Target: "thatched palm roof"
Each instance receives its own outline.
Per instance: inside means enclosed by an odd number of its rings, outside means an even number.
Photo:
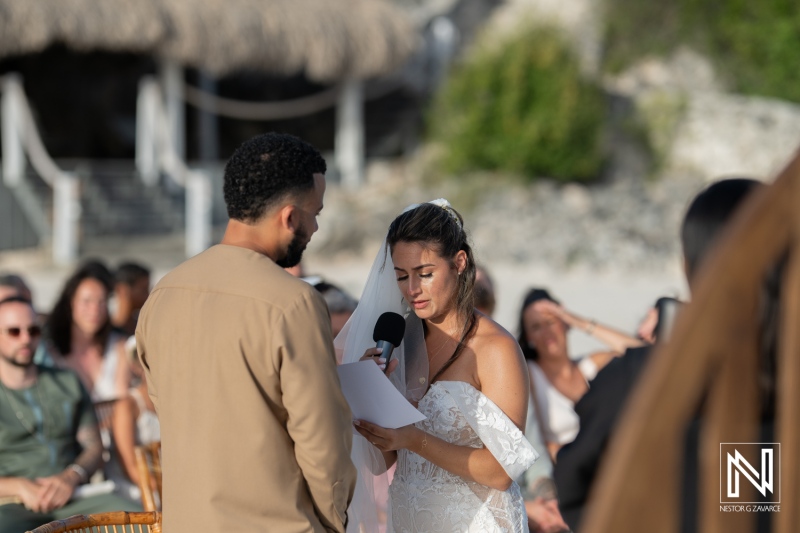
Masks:
[[[72,49],[143,53],[174,59],[185,65],[204,69],[217,76],[241,69],[259,70],[275,74],[291,74],[303,71],[312,80],[327,82],[350,76],[367,77],[385,73],[399,66],[415,46],[416,34],[405,13],[384,0],[0,0],[0,58],[38,52],[53,44],[61,43]]]

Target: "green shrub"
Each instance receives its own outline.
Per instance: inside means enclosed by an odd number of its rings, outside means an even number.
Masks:
[[[605,65],[609,71],[619,71],[645,55],[670,53],[680,44],[686,44],[710,56],[718,71],[733,89],[743,93],[775,97],[800,102],[800,86],[795,69],[800,48],[800,3],[796,0],[678,0],[667,2],[651,2],[639,0],[606,0],[606,50]]]
[[[444,149],[443,163],[446,171],[497,170],[523,175],[531,179],[542,176],[563,180],[588,180],[597,176],[603,163],[601,136],[605,110],[604,95],[598,87],[582,78],[577,59],[556,29],[534,28],[519,33],[505,41],[477,49],[469,60],[455,69],[438,95],[427,118],[432,138],[440,142]]]

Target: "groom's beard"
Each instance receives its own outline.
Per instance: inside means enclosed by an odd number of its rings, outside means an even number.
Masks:
[[[302,255],[310,239],[310,235],[305,230],[305,228],[299,227],[287,249],[286,255],[281,259],[276,261],[277,265],[283,268],[287,268],[295,266],[299,264],[302,258]]]

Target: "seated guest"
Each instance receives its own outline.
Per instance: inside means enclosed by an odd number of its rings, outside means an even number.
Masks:
[[[150,293],[150,271],[142,265],[132,262],[124,262],[117,269],[114,276],[113,299],[114,309],[111,320],[114,329],[125,336],[132,336],[135,332],[138,314]]]
[[[658,312],[655,305],[647,310],[637,329],[637,337],[641,340],[648,344],[654,344],[656,340],[655,337],[655,331],[658,320]]]
[[[0,275],[0,300],[13,296],[19,296],[33,303],[33,297],[32,292],[28,284],[23,277],[17,274],[7,272]],[[46,314],[37,311],[38,319],[43,322],[46,318]]]
[[[664,341],[670,330],[675,318],[677,311],[683,303],[678,298],[663,296],[658,298],[653,307],[649,309],[637,329],[637,337],[649,345],[655,344],[662,335],[665,335]]]
[[[85,482],[101,463],[102,446],[94,411],[89,396],[76,375],[70,371],[38,366],[33,363],[33,355],[39,340],[40,330],[34,310],[27,299],[17,296],[0,301],[0,438],[0,503],[0,533],[20,533],[51,521],[75,515],[116,510],[138,510],[136,505],[110,494],[78,498],[75,489]]]
[[[564,446],[558,453],[554,474],[558,490],[560,508],[565,520],[574,531],[579,530],[583,510],[607,445],[626,400],[646,365],[652,350],[650,346],[628,350],[624,356],[615,360],[598,374],[591,388],[575,407],[580,423],[580,430],[573,442]],[[727,179],[712,184],[693,200],[683,220],[681,231],[681,241],[684,257],[684,270],[691,289],[700,266],[712,250],[717,238],[742,202],[764,184],[750,179]],[[696,474],[688,467],[682,489],[683,509],[681,531],[688,533],[696,531]],[[687,464],[696,459],[696,443],[686,448],[695,450],[694,454],[686,453]],[[697,438],[696,426],[688,433],[687,442]]]
[[[330,314],[333,336],[334,338],[338,335],[353,313],[358,303],[358,301],[346,293],[338,287],[325,281],[315,279],[313,285],[322,295],[327,305]]]
[[[495,291],[493,281],[488,272],[483,266],[477,265],[476,269],[475,286],[474,290],[475,296],[475,307],[481,312],[490,317],[493,315],[496,305]]]
[[[135,338],[131,338],[127,344],[126,350],[129,355],[132,373],[137,385],[129,390],[129,394],[115,404],[112,425],[113,442],[112,459],[106,468],[106,478],[116,482],[119,492],[135,499],[141,498],[138,490],[139,478],[134,451],[136,446],[160,441],[160,424],[152,401],[149,397],[143,369],[136,355]]]
[[[124,350],[125,337],[112,331],[107,305],[112,285],[112,276],[101,262],[91,261],[81,265],[67,281],[46,323],[46,331],[49,337],[49,343],[46,347],[49,358],[55,366],[71,369],[78,374],[94,402],[119,398],[127,395],[131,380],[130,369]]]
[[[19,296],[28,300],[28,301],[32,301],[32,294],[30,289],[22,277],[16,274],[10,273],[0,274],[0,300],[14,296]]]

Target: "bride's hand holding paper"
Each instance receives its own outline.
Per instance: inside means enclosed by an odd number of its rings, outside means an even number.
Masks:
[[[403,448],[409,448],[413,443],[422,439],[422,431],[411,424],[394,429],[386,428],[364,420],[360,420],[356,417],[354,424],[356,431],[381,452],[391,452]],[[394,372],[400,362],[396,359],[392,359],[389,363],[387,369],[386,359],[382,357],[383,349],[375,347],[367,349],[359,361],[366,361],[371,360],[375,362],[380,370],[384,371],[387,378]],[[408,402],[413,408],[417,406]],[[420,414],[421,419],[425,417]]]
[[[409,425],[395,429],[383,428],[375,424],[360,420],[355,420],[354,424],[359,434],[360,434],[382,452],[390,452],[405,449],[413,450],[417,449],[425,436],[423,431],[413,425]]]

